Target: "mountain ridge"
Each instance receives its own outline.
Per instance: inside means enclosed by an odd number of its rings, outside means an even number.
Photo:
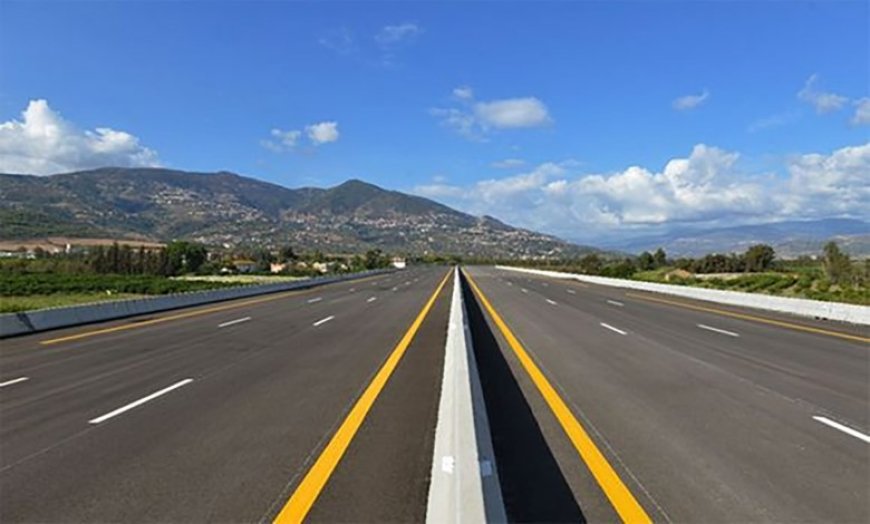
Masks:
[[[548,235],[510,226],[492,217],[476,217],[425,198],[383,188],[355,178],[331,188],[302,187],[294,189],[225,171],[213,173],[191,172],[159,168],[104,168],[45,176],[0,174],[0,240],[54,236],[89,237],[100,236],[157,240],[188,239],[215,245],[282,245],[333,252],[356,252],[374,248],[411,254],[441,253],[512,258],[577,255],[594,251]]]

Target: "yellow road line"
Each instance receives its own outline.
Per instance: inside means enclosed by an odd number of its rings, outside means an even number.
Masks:
[[[274,523],[298,523],[303,521],[341,459],[374,403],[399,363],[451,274],[451,269],[445,276],[402,338],[355,404],[333,436],[275,519]]]
[[[527,373],[534,383],[584,462],[618,514],[624,522],[639,523],[653,522],[625,485],[561,397],[512,332],[467,272],[463,272],[475,293],[506,340]]]
[[[141,328],[160,323],[203,315],[237,308],[313,292],[321,286],[312,288],[275,294],[264,297],[237,302],[234,301],[228,304],[170,315],[140,322],[84,331],[70,335],[39,341],[43,345],[49,345],[92,337],[99,335]],[[354,281],[359,282],[377,278],[373,276]]]
[[[653,302],[663,303],[689,309],[697,310],[740,319],[773,325],[790,329],[825,335],[844,339],[857,341],[865,343],[870,343],[870,338],[852,334],[835,331],[779,320],[771,319],[763,317],[693,304],[680,301],[665,299],[632,292],[626,292],[625,295],[631,297]]]

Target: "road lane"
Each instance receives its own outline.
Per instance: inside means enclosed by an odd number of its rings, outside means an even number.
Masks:
[[[867,430],[869,352],[865,345],[833,337],[742,321],[738,328],[713,315],[645,304],[643,309],[624,298],[625,307],[614,307],[605,300],[617,298],[617,293],[579,288],[575,296],[561,292],[560,308],[543,309],[537,304],[557,286],[540,286],[527,282],[531,293],[522,294],[498,281],[497,277],[520,280],[486,267],[468,270],[578,416],[585,423],[654,520],[693,521],[867,521],[870,516],[867,493],[870,470],[870,445],[812,419],[830,413],[853,422],[855,430]],[[586,511],[596,497],[572,474],[583,466],[570,458],[565,437],[545,430],[551,423],[544,412],[535,413],[586,516],[597,521],[595,512]],[[742,334],[739,339],[697,329],[696,323],[721,326]],[[600,328],[601,321],[626,330],[625,337]],[[512,361],[513,372],[522,377],[522,368]],[[535,392],[525,388],[527,398]]]
[[[29,395],[42,396],[51,381],[56,392],[41,399],[0,397],[0,415],[5,469],[0,473],[1,521],[248,521],[268,518],[271,506],[301,472],[400,337],[446,270],[439,269],[418,270],[419,282],[368,305],[364,295],[347,292],[328,296],[324,288],[321,303],[290,308],[285,300],[234,311],[254,319],[225,330],[217,328],[217,319],[209,315],[197,319],[111,334],[101,341],[95,338],[70,342],[66,351],[93,356],[70,360],[54,346],[42,349],[64,362],[55,366],[48,359],[25,359],[35,371],[28,386]],[[96,425],[87,422],[187,377],[195,381]],[[325,313],[336,315],[336,320],[316,328],[310,325]],[[157,351],[156,341],[174,340],[170,350]],[[88,376],[100,362],[105,376]],[[12,360],[21,356],[21,349],[9,353]]]

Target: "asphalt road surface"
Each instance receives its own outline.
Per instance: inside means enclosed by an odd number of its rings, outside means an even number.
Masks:
[[[317,522],[417,522],[425,520],[452,282],[447,267],[418,267],[390,274],[304,290],[20,337],[0,341],[0,522],[236,522],[306,519]],[[473,266],[463,287],[507,515],[513,521],[812,522],[869,522],[870,506],[870,333],[863,328]]]

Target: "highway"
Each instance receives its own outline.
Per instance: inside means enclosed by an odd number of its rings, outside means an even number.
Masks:
[[[425,520],[454,272],[447,267],[416,267],[403,271],[309,289],[19,337],[0,341],[0,522],[294,522],[421,522]],[[870,333],[863,328],[542,277],[487,267],[468,267],[463,281],[464,299],[506,513],[511,521],[812,522],[869,522],[870,515]]]

